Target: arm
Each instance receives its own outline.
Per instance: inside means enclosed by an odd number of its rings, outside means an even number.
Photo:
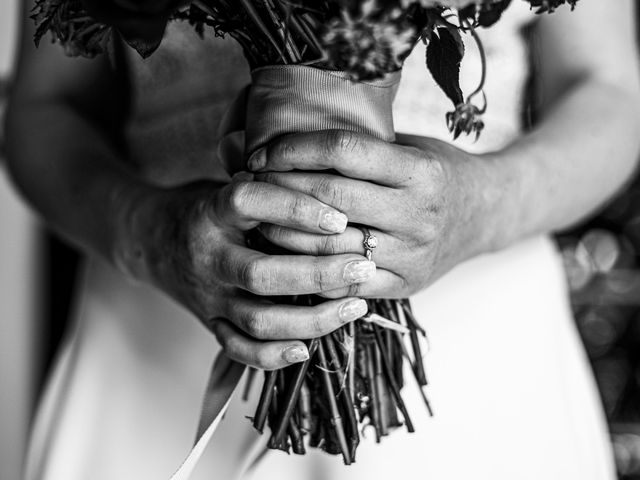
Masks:
[[[496,230],[503,233],[490,241],[489,248],[499,248],[523,237],[538,233],[561,230],[577,222],[598,208],[621,188],[634,171],[640,150],[640,86],[634,2],[627,0],[616,2],[615,8],[609,3],[596,0],[581,0],[573,13],[565,9],[543,18],[538,25],[537,38],[539,53],[539,97],[542,103],[542,120],[536,128],[493,157],[490,166],[491,174],[502,180],[497,183],[506,187],[498,201],[504,212],[499,217]]]
[[[126,78],[112,71],[105,57],[92,60],[67,58],[60,47],[45,41],[37,51],[33,45],[33,28],[30,21],[25,20],[16,80],[7,115],[7,140],[9,172],[24,195],[54,228],[85,250],[112,260],[117,220],[123,213],[128,196],[145,187],[125,166],[122,148],[118,148],[118,126],[124,122],[126,111]],[[29,5],[24,5],[24,18],[28,19]]]
[[[271,256],[245,247],[243,232],[265,221],[315,233],[342,232],[347,222],[345,215],[307,195],[237,177],[230,185],[204,181],[173,188],[160,188],[143,182],[128,166],[120,127],[126,119],[127,91],[125,78],[113,72],[104,58],[89,60],[66,58],[59,47],[43,44],[38,51],[32,46],[30,22],[26,20],[16,86],[7,117],[9,171],[23,194],[51,225],[85,251],[99,255],[141,280],[156,286],[191,310],[204,324],[212,329],[231,358],[269,370],[304,360],[308,354],[305,343],[295,339],[313,338],[366,314],[366,302],[356,298],[346,298],[307,308],[278,304],[257,296],[315,293],[361,281],[376,272],[362,255],[350,254],[319,259],[303,255]]]
[[[350,220],[371,225],[380,241],[375,256],[379,272],[371,281],[338,292],[367,296],[406,296],[420,290],[460,262],[482,253],[498,250],[526,237],[567,227],[592,212],[618,191],[634,170],[640,148],[640,86],[635,39],[633,1],[622,0],[613,5],[597,0],[581,0],[574,12],[560,11],[541,19],[539,28],[540,78],[543,115],[538,127],[502,150],[482,155],[471,155],[447,143],[432,139],[399,135],[399,145],[387,144],[365,136],[341,131],[292,136],[281,139],[256,156],[266,165],[254,168],[258,179],[308,193],[346,213]],[[362,233],[350,226],[344,233],[328,239],[275,226],[265,230],[270,240],[300,252],[337,253],[362,251]],[[345,177],[325,174],[306,175],[289,170],[321,170],[332,167]]]

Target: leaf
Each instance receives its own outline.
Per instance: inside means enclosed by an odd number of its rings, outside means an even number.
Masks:
[[[71,56],[82,56],[91,58],[108,50],[112,36],[111,28],[92,19],[84,9],[80,0],[37,0],[31,16],[36,25],[34,40],[37,47],[43,37],[48,31],[54,42],[58,42],[64,47],[65,53]]]
[[[454,28],[441,27],[436,30],[436,35],[432,35],[426,51],[426,61],[427,67],[436,82],[455,106],[463,102],[463,95],[459,84],[460,66],[464,53],[464,46],[460,37],[458,30]]]

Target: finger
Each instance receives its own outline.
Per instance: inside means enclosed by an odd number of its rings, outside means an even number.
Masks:
[[[235,131],[227,134],[220,139],[217,150],[217,155],[224,167],[224,171],[233,174],[241,171],[245,169],[243,160],[244,154],[245,136],[244,131]]]
[[[244,230],[250,229],[262,222],[266,222],[318,233],[334,233],[343,231],[347,223],[347,218],[344,214],[308,195],[279,186],[262,182],[244,181],[235,177],[234,181],[226,186],[217,197],[210,211],[213,221],[218,224],[223,223]]]
[[[319,295],[323,297],[332,299],[348,297],[373,298],[405,298],[410,294],[407,282],[400,276],[388,270],[382,269],[378,269],[375,276],[371,280],[346,287],[320,293]]]
[[[218,276],[230,284],[255,294],[263,296],[309,294],[332,290],[367,281],[375,275],[375,264],[361,255],[353,254],[319,257],[300,255],[267,255],[242,246],[230,245],[223,254],[217,256],[215,266]]]
[[[351,253],[362,254],[366,252],[364,245],[364,233],[358,228],[349,226],[343,233],[331,235],[322,235],[303,232],[285,227],[268,224],[262,224],[259,228],[261,233],[271,242],[292,252],[317,256],[334,255]],[[378,241],[378,246],[371,252],[378,268],[391,268],[403,250],[407,248],[402,242],[391,236],[377,230],[372,233]]]
[[[309,359],[309,353],[306,345],[300,340],[264,342],[252,339],[240,331],[223,319],[215,319],[212,323],[213,332],[226,354],[232,359],[259,369],[270,370],[282,368]]]
[[[263,173],[255,176],[259,181],[264,182],[300,192],[313,197],[339,211],[344,212],[351,222],[367,224],[383,229],[389,229],[398,222],[398,207],[396,207],[399,191],[370,183],[329,174],[296,172],[286,172],[284,173]]]
[[[279,305],[249,297],[243,298],[234,297],[229,303],[227,310],[227,317],[233,324],[255,339],[264,340],[307,339],[316,338],[329,333],[336,329],[365,315],[368,310],[367,301],[356,298],[350,298],[327,301],[315,306]]]
[[[248,168],[255,172],[267,171],[320,170],[334,169],[346,176],[371,181],[386,186],[402,186],[414,176],[419,163],[416,156],[408,153],[413,151],[401,146],[389,143],[364,134],[340,130],[326,130],[328,131],[302,133],[282,136],[263,148],[256,151],[248,160]]]

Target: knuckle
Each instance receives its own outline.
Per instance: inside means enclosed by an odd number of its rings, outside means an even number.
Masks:
[[[312,266],[312,282],[317,291],[324,291],[332,288],[330,275],[327,271],[323,261],[319,258],[314,258]]]
[[[242,342],[239,338],[233,337],[229,337],[231,338],[221,339],[220,343],[224,351],[231,356],[242,360]]]
[[[290,200],[288,207],[289,218],[294,222],[298,224],[302,224],[309,217],[308,213],[310,209],[310,206],[306,199],[300,196],[295,196]]]
[[[358,297],[362,296],[361,289],[362,291],[362,286],[363,284],[358,283],[356,284],[352,284],[347,287],[347,292],[345,296],[354,297]]]
[[[334,255],[344,253],[342,246],[342,242],[339,235],[326,235],[321,237],[319,242],[317,248],[316,254],[321,255]]]
[[[402,179],[401,185],[406,185],[410,184],[426,175],[423,171],[425,162],[417,161],[411,156],[405,156],[402,161],[397,162],[396,167],[398,171],[398,178]]]
[[[296,148],[294,144],[285,137],[278,141],[270,147],[269,156],[272,160],[285,159],[295,157],[296,153]]]
[[[317,198],[335,208],[342,211],[345,211],[345,194],[336,184],[332,178],[324,176],[317,180],[312,190],[312,194]]]
[[[257,339],[267,339],[271,336],[270,322],[264,312],[259,310],[252,310],[247,316],[244,323],[245,331],[251,336]]]
[[[361,147],[361,143],[359,135],[351,131],[345,130],[330,130],[325,133],[324,143],[326,156],[330,159],[334,159],[337,157],[341,157],[345,154],[352,153]]]
[[[424,176],[427,180],[431,191],[435,194],[439,194],[444,189],[445,189],[448,182],[445,168],[442,162],[438,160],[426,161],[423,166],[424,172]]]
[[[268,276],[265,271],[266,270],[263,264],[263,261],[259,259],[254,259],[245,264],[241,272],[241,282],[244,288],[250,292],[260,295],[267,294],[268,288]]]
[[[259,348],[255,353],[254,360],[254,364],[259,368],[265,370],[271,370],[275,369],[279,367],[278,363],[271,353],[268,348]]]
[[[230,189],[228,199],[229,209],[233,212],[240,215],[244,215],[250,212],[250,206],[251,200],[254,195],[254,188],[250,182],[239,182],[229,186]]]
[[[310,317],[308,323],[309,333],[314,337],[320,336],[324,334],[329,332],[331,330],[327,326],[324,318],[321,314],[317,313],[313,313]]]

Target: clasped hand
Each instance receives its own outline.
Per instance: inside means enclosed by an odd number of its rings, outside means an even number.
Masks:
[[[230,184],[203,182],[176,188],[155,190],[132,210],[127,224],[132,225],[126,258],[129,267],[194,312],[214,332],[229,357],[263,369],[276,369],[308,358],[308,350],[301,340],[321,336],[367,313],[366,297],[405,297],[420,290],[464,257],[456,236],[465,197],[459,193],[455,168],[446,167],[447,144],[431,141],[429,149],[395,145],[340,130],[285,136],[252,155],[248,164],[253,173],[238,174]],[[292,255],[269,255],[246,247],[245,232],[257,226],[268,240],[291,251]],[[275,295],[319,294],[329,300],[317,306],[295,306],[276,303]],[[363,233],[351,224],[367,225],[380,241],[371,263],[364,257]]]
[[[399,136],[404,145],[387,143],[368,136],[345,131],[334,130],[285,136],[256,153],[249,159],[248,168],[255,173],[255,180],[306,194],[344,213],[349,218],[349,225],[344,231],[334,235],[320,234],[275,224],[261,224],[260,229],[269,240],[291,251],[311,255],[334,255],[363,252],[363,233],[358,225],[368,226],[379,242],[372,256],[377,268],[376,275],[368,281],[321,293],[330,299],[348,296],[391,298],[407,297],[426,287],[456,264],[472,255],[479,246],[475,227],[479,222],[474,216],[478,211],[474,206],[472,182],[467,181],[480,159],[443,142],[417,137]]]

